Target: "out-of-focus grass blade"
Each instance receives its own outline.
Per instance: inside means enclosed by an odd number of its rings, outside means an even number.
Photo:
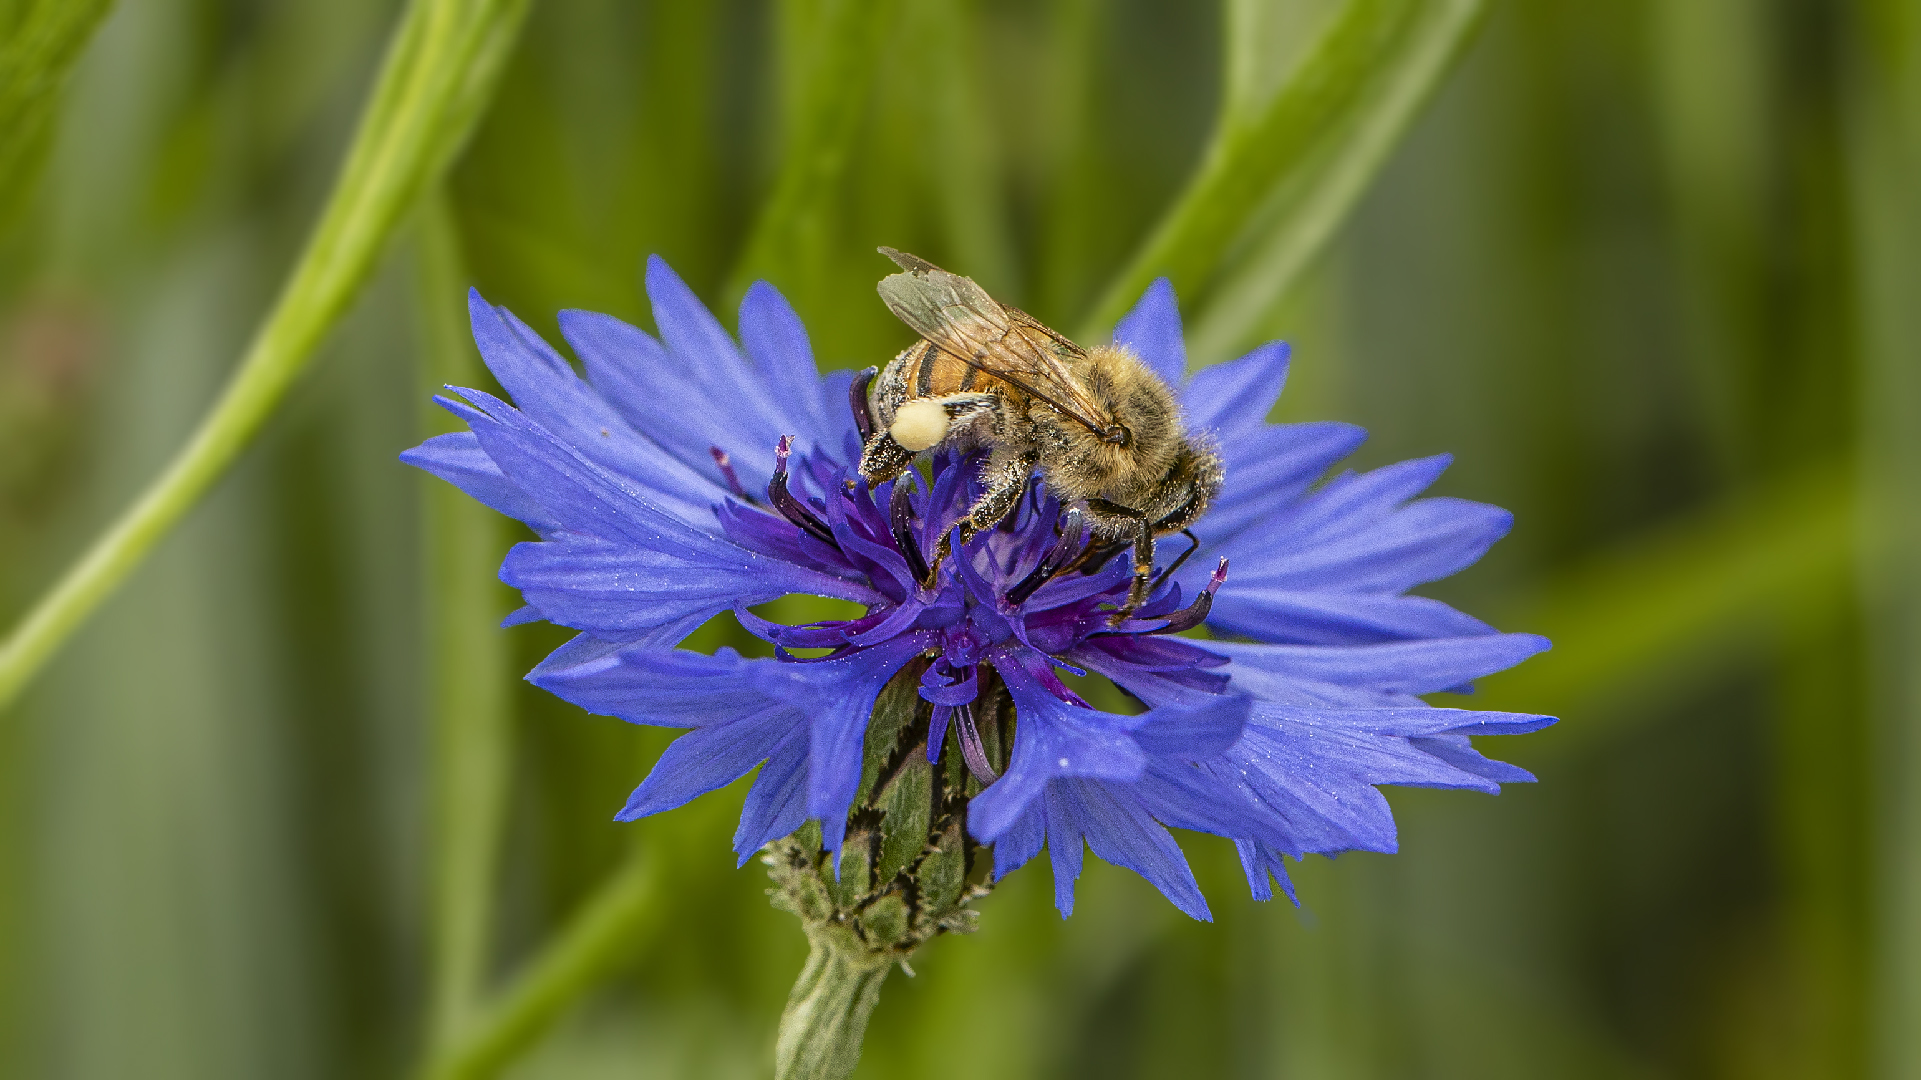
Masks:
[[[933,171],[940,214],[955,263],[970,268],[970,274],[1007,296],[1018,290],[1018,272],[1006,201],[1000,185],[996,143],[983,101],[972,6],[957,0],[933,0],[909,9],[918,43],[930,68],[928,142],[921,152],[936,164]]]
[[[1555,647],[1516,668],[1482,680],[1473,701],[1476,708],[1511,708],[1563,714],[1565,722],[1539,737],[1538,745],[1568,750],[1631,722],[1638,712],[1614,706],[1650,699],[1659,692],[1719,676],[1730,662],[1745,660],[1798,626],[1834,620],[1847,606],[1859,535],[1853,479],[1841,463],[1818,467],[1667,526],[1572,570],[1496,620],[1503,628],[1546,634]]]
[[[1339,228],[1459,52],[1484,8],[1483,0],[1436,0],[1421,5],[1411,24],[1394,43],[1393,58],[1374,79],[1343,125],[1294,174],[1279,181],[1273,205],[1265,209],[1244,256],[1228,267],[1205,297],[1187,340],[1190,354],[1206,360],[1235,354]]]
[[[1921,829],[1921,198],[1921,14],[1906,0],[1858,0],[1852,6],[1853,27],[1847,156],[1851,182],[1862,354],[1862,423],[1870,524],[1884,539],[1867,561],[1864,597],[1871,614],[1871,655],[1876,677],[1875,695],[1879,833],[1873,840],[1879,869],[1874,1074],[1890,1078],[1921,1074]]]
[[[427,634],[433,779],[432,812],[432,1043],[447,1045],[466,1022],[487,973],[500,837],[509,786],[509,649],[499,621],[513,605],[494,574],[506,543],[500,516],[438,479],[425,478],[423,546],[424,622]],[[417,288],[428,386],[483,385],[485,378],[463,323],[465,274],[454,224],[442,190],[436,188],[424,199],[420,214]],[[456,426],[444,411],[428,405],[423,430],[431,435]]]
[[[1770,96],[1766,9],[1738,0],[1654,5],[1649,10],[1656,63],[1652,65],[1653,98],[1659,119],[1668,193],[1673,205],[1682,278],[1677,289],[1688,335],[1686,357],[1698,373],[1702,420],[1724,473],[1753,466],[1769,436],[1756,413],[1762,396],[1754,384],[1766,378],[1751,359],[1775,351],[1774,329],[1764,314],[1771,304],[1767,289],[1768,233],[1776,227],[1767,192],[1774,178],[1768,143],[1780,104]]]
[[[1316,41],[1271,94],[1262,95],[1258,48],[1231,44],[1226,98],[1212,143],[1187,188],[1124,271],[1117,276],[1081,331],[1086,340],[1102,337],[1155,276],[1169,275],[1187,303],[1205,309],[1225,303],[1203,342],[1189,341],[1197,356],[1244,331],[1333,231],[1448,64],[1481,9],[1480,0],[1348,0],[1326,19]],[[1228,5],[1230,44],[1255,39],[1261,6],[1249,2]],[[1238,271],[1230,282],[1221,279],[1222,268],[1232,262]]]
[[[396,223],[423,188],[440,174],[483,108],[526,12],[527,0],[417,0],[404,16],[333,193],[284,289],[221,397],[168,467],[102,535],[0,646],[0,708],[4,707],[88,614],[122,582],[246,447],[365,282]]]
[[[897,21],[898,7],[894,0],[786,0],[778,10],[783,116],[782,148],[778,173],[728,283],[728,297],[739,297],[756,277],[782,282],[790,289],[800,289],[819,276],[827,243],[833,238],[834,202],[856,141],[882,58],[882,47]]]
[[[459,1040],[436,1051],[419,1071],[420,1080],[477,1080],[493,1075],[526,1051],[569,1006],[596,985],[600,978],[632,952],[638,936],[657,926],[657,858],[637,852],[590,898],[569,922],[498,996],[480,1009]]]
[[[1835,120],[1807,106],[1809,83],[1776,73],[1780,11],[1739,0],[1697,0],[1648,7],[1650,100],[1655,107],[1677,270],[1673,287],[1684,346],[1679,355],[1694,372],[1693,412],[1715,476],[1754,476],[1778,463],[1831,452],[1857,417],[1841,392],[1807,393],[1808,386],[1840,384],[1832,346],[1849,286],[1844,275],[1824,275],[1788,292],[1775,285],[1784,253],[1819,252],[1842,237],[1778,227],[1783,216],[1813,216],[1842,204],[1842,193],[1822,181],[1837,164],[1790,148],[1811,145]],[[1866,840],[1872,805],[1862,620],[1844,581],[1837,581],[1831,604],[1789,609],[1777,640],[1744,679],[1765,688],[1741,726],[1765,740],[1769,812],[1763,817],[1779,905],[1775,933],[1777,1014],[1796,1017],[1768,1045],[1769,1068],[1781,1076],[1866,1076],[1873,865]]]
[[[16,11],[10,25],[0,26],[0,138],[0,227],[11,221],[38,170],[50,133],[50,121],[62,86],[85,45],[111,5],[111,0],[29,0],[22,11]]]

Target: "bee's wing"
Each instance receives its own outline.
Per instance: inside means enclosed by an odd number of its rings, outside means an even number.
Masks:
[[[1062,356],[1082,356],[1082,349],[1021,311],[1001,305],[970,279],[949,273],[917,257],[888,248],[879,249],[907,271],[887,276],[877,288],[885,303],[904,323],[945,352],[1050,404],[1095,432],[1106,431],[1113,419],[1089,393]]]

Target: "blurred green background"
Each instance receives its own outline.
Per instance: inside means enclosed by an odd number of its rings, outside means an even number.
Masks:
[[[1914,739],[1920,603],[1903,526],[1921,472],[1916,269],[1915,4],[1898,0],[1494,0],[1349,216],[1298,272],[1262,274],[1261,213],[1211,261],[1172,261],[1200,364],[1285,336],[1296,360],[1280,419],[1349,419],[1374,432],[1357,465],[1455,452],[1438,492],[1506,505],[1519,524],[1481,565],[1431,591],[1505,628],[1550,634],[1557,650],[1483,684],[1478,701],[1565,717],[1549,732],[1485,746],[1541,776],[1500,796],[1394,790],[1403,852],[1308,861],[1297,876],[1304,907],[1252,903],[1225,841],[1185,837],[1217,921],[1191,924],[1133,875],[1092,863],[1071,921],[1055,916],[1045,867],[1021,871],[981,905],[983,933],[937,941],[885,987],[860,1077],[1832,1077],[1921,1075]],[[638,271],[661,253],[727,321],[746,281],[765,275],[799,306],[824,366],[879,364],[906,340],[874,295],[881,242],[925,254],[1073,334],[1112,314],[1108,291],[1203,162],[1225,99],[1260,101],[1357,0],[1163,4],[1140,0],[539,0],[432,216],[411,218],[313,368],[239,465],[0,721],[0,1072],[27,1078],[397,1077],[419,1059],[430,1014],[434,645],[450,543],[485,571],[516,534],[448,503],[394,455],[447,423],[423,407],[429,386],[475,361],[443,346],[467,282],[551,335],[560,307],[600,309],[649,326]],[[276,293],[332,182],[399,9],[388,0],[119,0],[89,40],[40,134],[0,148],[29,160],[0,236],[0,613],[9,624],[189,434]],[[485,630],[514,600],[468,582],[468,693],[512,723],[492,972],[511,972],[637,847],[652,859],[648,906],[614,938],[609,974],[508,1075],[545,1078],[761,1076],[804,939],[727,849],[741,786],[634,826],[610,821],[666,736],[587,715],[512,680],[563,636],[547,627]],[[16,34],[47,4],[0,3],[0,32]]]

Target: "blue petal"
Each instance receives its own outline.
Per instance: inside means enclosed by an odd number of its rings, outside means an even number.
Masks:
[[[1223,491],[1194,528],[1209,545],[1219,544],[1258,524],[1264,532],[1268,522],[1291,507],[1316,480],[1365,441],[1365,430],[1338,421],[1264,426],[1221,444],[1228,481]],[[1206,567],[1196,564],[1200,579],[1205,579]]]
[[[1495,634],[1494,628],[1441,602],[1424,597],[1316,592],[1292,592],[1250,585],[1242,588],[1236,579],[1215,598],[1207,623],[1215,629],[1260,640],[1284,643],[1342,645],[1438,637],[1466,637]]]
[[[1473,789],[1497,794],[1500,782],[1522,780],[1524,773],[1478,756],[1466,739],[1467,732],[1531,731],[1552,722],[1551,718],[1516,714],[1493,714],[1420,707],[1351,710],[1292,708],[1259,703],[1255,707],[1243,739],[1219,761],[1203,768],[1218,780],[1236,785],[1259,808],[1235,838],[1263,840],[1297,857],[1306,852],[1332,853],[1351,849],[1393,851],[1395,830],[1391,812],[1374,785],[1388,784]]]
[[[1152,817],[1125,786],[1086,780],[1071,780],[1054,786],[1048,797],[1050,831],[1048,839],[1050,854],[1069,846],[1074,853],[1074,869],[1078,871],[1080,845],[1083,837],[1095,855],[1108,862],[1136,871],[1189,917],[1208,922],[1212,917],[1180,847],[1166,829]],[[1072,908],[1072,879],[1062,880],[1060,860],[1056,855],[1057,905],[1065,890],[1064,917]],[[1078,835],[1068,834],[1061,826],[1062,808],[1070,808]]]
[[[868,587],[753,553],[714,537],[674,538],[663,544],[617,543],[577,534],[562,534],[552,541],[521,543],[510,550],[501,568],[501,580],[514,588],[550,622],[613,637],[692,621],[689,631],[720,611],[798,593],[835,597],[861,603],[877,603],[880,598]]]
[[[1282,760],[1303,775],[1334,779],[1355,785],[1395,785],[1469,789],[1498,794],[1498,784],[1459,769],[1412,746],[1406,738],[1369,731],[1366,720],[1307,715],[1304,710],[1256,709],[1245,742],[1257,742],[1254,731],[1266,736],[1265,750],[1277,768]]]
[[[1196,708],[1167,707],[1156,708],[1143,715],[1141,724],[1134,731],[1135,741],[1145,753],[1155,756],[1189,760],[1211,757],[1225,751],[1240,739],[1252,704],[1247,697],[1219,695],[1203,695],[1214,699]]]
[[[1499,783],[1533,783],[1536,778],[1526,770],[1507,763],[1486,758],[1474,748],[1467,734],[1463,732],[1451,732],[1434,736],[1411,738],[1411,745],[1463,771]]]
[[[805,707],[811,720],[807,815],[821,821],[823,847],[837,853],[844,835],[847,815],[859,785],[862,770],[864,737],[878,693],[901,666],[931,642],[929,634],[903,634],[882,644],[839,658],[804,664],[780,664],[782,669],[803,669],[789,677],[798,690],[805,685]]]
[[[541,504],[512,482],[482,449],[471,430],[437,436],[399,455],[402,462],[424,470],[455,485],[458,489],[497,512],[519,520],[542,533],[553,531],[560,525]]]
[[[650,650],[623,648],[583,634],[549,656],[528,677],[530,682],[593,713],[615,716],[630,723],[687,728],[734,722],[744,718],[795,711],[795,705],[771,690],[756,674],[774,661],[744,658],[730,648],[708,655],[678,649]]]
[[[649,258],[644,281],[663,343],[676,362],[689,366],[708,388],[710,401],[733,403],[729,413],[738,419],[758,419],[778,424],[793,422],[786,414],[787,403],[777,400],[767,383],[751,366],[712,313],[658,255]]]
[[[1008,771],[970,802],[969,828],[978,839],[993,843],[1045,790],[1051,781],[1073,777],[1125,780],[1138,779],[1147,759],[1129,732],[1141,720],[1066,704],[1053,696],[1036,678],[1012,662],[997,665],[1015,702],[1019,718]]]
[[[1384,521],[1397,509],[1431,486],[1451,463],[1451,455],[1438,455],[1426,458],[1407,460],[1359,474],[1349,472],[1333,479],[1288,510],[1282,520],[1273,524],[1296,537],[1317,539],[1348,534],[1362,526]]]
[[[763,487],[772,469],[773,443],[762,424],[737,424],[727,399],[717,399],[702,376],[700,366],[676,361],[650,334],[609,315],[568,309],[558,315],[562,334],[582,359],[594,388],[616,407],[631,426],[714,486],[723,488],[725,480],[710,451],[718,447],[736,459],[737,473]]]
[[[1185,418],[1191,430],[1213,433],[1224,444],[1260,431],[1284,388],[1291,350],[1287,342],[1275,341],[1263,345],[1236,360],[1207,367],[1196,373],[1182,395]]]
[[[1424,499],[1402,508],[1383,521],[1367,523],[1351,532],[1316,542],[1303,541],[1287,552],[1269,551],[1234,561],[1242,582],[1251,579],[1281,587],[1325,587],[1347,592],[1395,592],[1450,576],[1477,561],[1491,545],[1510,531],[1512,515],[1493,506],[1453,499]]]
[[[1163,759],[1153,762],[1141,781],[1132,787],[1135,796],[1155,819],[1168,826],[1229,837],[1239,837],[1261,832],[1260,807],[1241,786],[1220,773],[1218,760],[1197,768],[1193,762]]]
[[[582,358],[593,383],[631,425],[712,485],[726,484],[711,451],[725,452],[746,490],[764,489],[774,469],[774,448],[783,434],[795,437],[795,451],[838,453],[853,427],[844,392],[852,373],[838,372],[824,380],[816,370],[804,328],[779,293],[762,281],[749,289],[740,311],[742,339],[753,361],[751,365],[689,289],[657,259],[650,262],[647,282],[666,344],[619,320],[591,312],[569,311],[561,313],[562,332]]]
[[[1269,876],[1279,883],[1285,895],[1299,908],[1300,903],[1283,861],[1282,853],[1263,841],[1236,840],[1235,844],[1254,899],[1261,901],[1271,900],[1273,895]]]
[[[1083,870],[1084,847],[1081,830],[1064,785],[1053,785],[1044,799],[1049,824],[1047,845],[1055,884],[1056,906],[1063,918],[1070,916],[1074,905],[1075,885]]]
[[[1348,850],[1367,850],[1388,853],[1396,851],[1395,826],[1388,802],[1370,783],[1336,761],[1329,761],[1302,732],[1278,731],[1252,723],[1242,741],[1212,770],[1219,779],[1240,784],[1267,816],[1267,821],[1248,820],[1242,835],[1264,836],[1295,857],[1307,852],[1332,853]]]
[[[737,866],[744,865],[761,846],[797,830],[806,820],[808,738],[805,731],[795,731],[772,751],[749,791],[734,839],[734,849],[738,857]]]
[[[468,300],[474,338],[488,366],[524,414],[586,460],[648,492],[660,505],[691,523],[711,520],[709,507],[726,493],[715,481],[697,473],[636,433],[614,406],[574,374],[570,365],[523,323],[504,310],[489,305],[474,291]]]
[[[652,490],[643,490],[626,479],[604,470],[518,411],[482,392],[467,389],[461,392],[481,408],[449,401],[448,408],[467,422],[486,453],[515,485],[539,502],[553,519],[565,523],[567,528],[612,539],[619,538],[658,543],[679,540],[695,544],[710,534],[690,524]]]
[[[784,433],[813,437],[803,440],[802,449],[814,446],[831,451],[841,433],[852,424],[845,395],[834,401],[826,396],[804,324],[779,291],[765,281],[755,281],[741,301],[739,316],[740,340],[775,400],[783,406],[778,420],[788,428]]]
[[[735,781],[761,762],[796,731],[795,718],[783,710],[769,710],[751,714],[736,720],[697,728],[673,740],[642,784],[635,790],[615,820],[630,821],[681,806],[693,798]]]
[[[1170,386],[1178,386],[1186,379],[1186,353],[1181,320],[1173,288],[1167,278],[1161,277],[1152,283],[1135,306],[1115,327],[1114,341],[1135,353]]]
[[[1398,707],[1359,709],[1328,709],[1261,703],[1261,722],[1270,726],[1293,724],[1320,730],[1338,729],[1359,734],[1401,737],[1480,734],[1484,735],[1523,734],[1543,729],[1556,723],[1555,717],[1533,714],[1441,708],[1420,704]]]
[[[925,635],[904,635],[881,646],[815,662],[797,663],[743,658],[729,649],[707,656],[682,650],[629,648],[611,653],[570,643],[568,658],[544,662],[529,678],[538,685],[581,707],[636,723],[696,728],[675,742],[622,812],[629,817],[654,813],[736,779],[779,748],[797,752],[787,741],[799,733],[806,743],[805,814],[821,820],[824,847],[838,851],[862,766],[862,740],[878,692],[906,660],[930,644]],[[791,781],[792,763],[783,758],[766,778],[770,786],[741,828],[741,842],[793,817],[783,786]]]
[[[1233,660],[1232,675],[1239,686],[1269,700],[1288,700],[1295,683],[1317,683],[1362,688],[1388,694],[1422,694],[1438,692],[1508,668],[1550,647],[1547,639],[1532,634],[1493,634],[1460,638],[1442,638],[1357,646],[1315,646],[1244,644],[1210,641],[1201,647]]]
[[[1046,799],[1032,801],[1026,811],[1017,817],[992,844],[994,865],[992,878],[997,882],[1007,874],[1024,865],[1042,850],[1047,834]],[[969,831],[974,832],[972,824],[972,802],[969,806]]]

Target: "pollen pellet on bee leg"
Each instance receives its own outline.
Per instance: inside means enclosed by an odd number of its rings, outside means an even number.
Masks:
[[[931,399],[921,398],[903,403],[896,411],[888,432],[902,448],[912,452],[918,452],[933,447],[945,437],[949,424],[949,416],[943,404]]]

